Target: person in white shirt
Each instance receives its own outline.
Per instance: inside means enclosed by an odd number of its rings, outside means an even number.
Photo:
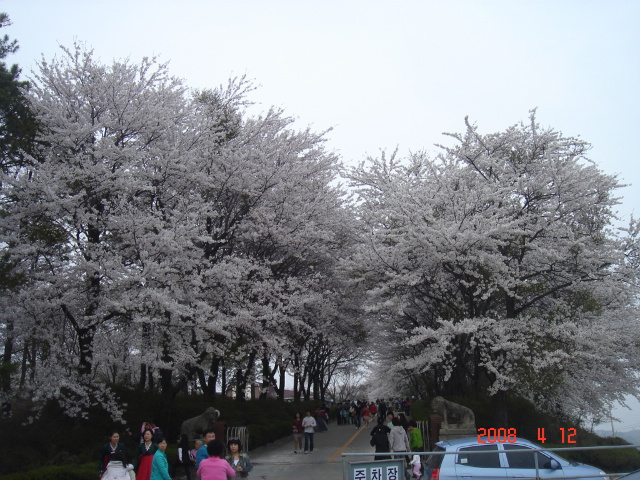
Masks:
[[[126,463],[126,457],[124,452],[120,451],[116,451],[111,457],[105,472],[102,476],[102,480],[135,480],[135,475],[133,465]]]
[[[306,415],[302,421],[302,426],[304,430],[305,443],[304,446],[304,453],[306,454],[313,451],[314,447],[314,435],[316,424],[315,420],[311,414],[311,411],[307,410]]]

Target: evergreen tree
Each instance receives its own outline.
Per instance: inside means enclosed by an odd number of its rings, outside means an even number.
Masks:
[[[24,94],[25,89],[28,88],[28,83],[19,80],[20,70],[17,64],[8,67],[4,60],[7,56],[16,52],[18,48],[17,40],[11,40],[7,34],[0,38],[0,171],[6,174],[14,173],[26,164],[26,155],[33,152],[36,127],[35,120],[28,107]],[[14,369],[12,362],[14,351],[14,319],[10,313],[0,323],[3,327],[3,351],[0,363],[0,390],[2,397],[2,414],[8,416],[11,412],[11,404],[8,400],[11,389],[11,373]],[[0,302],[9,304],[9,296],[22,281],[23,275],[15,273],[13,263],[4,252],[0,258]],[[0,13],[0,29],[12,25],[6,13]]]
[[[36,124],[24,96],[24,92],[28,87],[28,82],[19,80],[20,70],[18,65],[14,64],[10,67],[2,60],[0,64],[0,169],[6,172],[25,164],[25,153],[32,153],[33,149],[36,130]],[[11,41],[7,34],[0,38],[0,59],[6,59],[8,55],[16,52],[18,48],[17,40]],[[6,13],[0,13],[0,28],[12,25]]]

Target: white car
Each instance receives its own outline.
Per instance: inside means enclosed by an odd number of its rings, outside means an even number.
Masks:
[[[448,455],[431,455],[427,458],[425,480],[451,480],[474,479],[490,480],[509,479],[536,479],[536,456],[540,479],[550,479],[570,477],[574,480],[606,480],[605,473],[595,467],[567,460],[551,452],[537,452],[531,449],[542,448],[523,438],[513,438],[511,442],[482,443],[482,438],[475,437],[439,442],[435,444],[434,452],[456,452]],[[518,452],[514,450],[531,450],[531,452]],[[482,453],[468,453],[473,451]]]

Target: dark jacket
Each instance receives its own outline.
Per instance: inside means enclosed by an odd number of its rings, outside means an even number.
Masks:
[[[384,452],[390,452],[390,447],[388,437],[390,430],[385,424],[380,424],[372,429],[370,442],[371,446],[375,447],[375,453]],[[390,458],[389,456],[375,456],[375,460],[382,460]]]

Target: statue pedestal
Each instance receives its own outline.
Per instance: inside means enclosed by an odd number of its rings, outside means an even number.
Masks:
[[[448,401],[441,397],[435,397],[431,404],[434,414],[430,416],[431,436],[430,447],[437,441],[450,440],[458,438],[477,437],[478,433],[475,422],[475,416],[472,410],[456,403]]]

